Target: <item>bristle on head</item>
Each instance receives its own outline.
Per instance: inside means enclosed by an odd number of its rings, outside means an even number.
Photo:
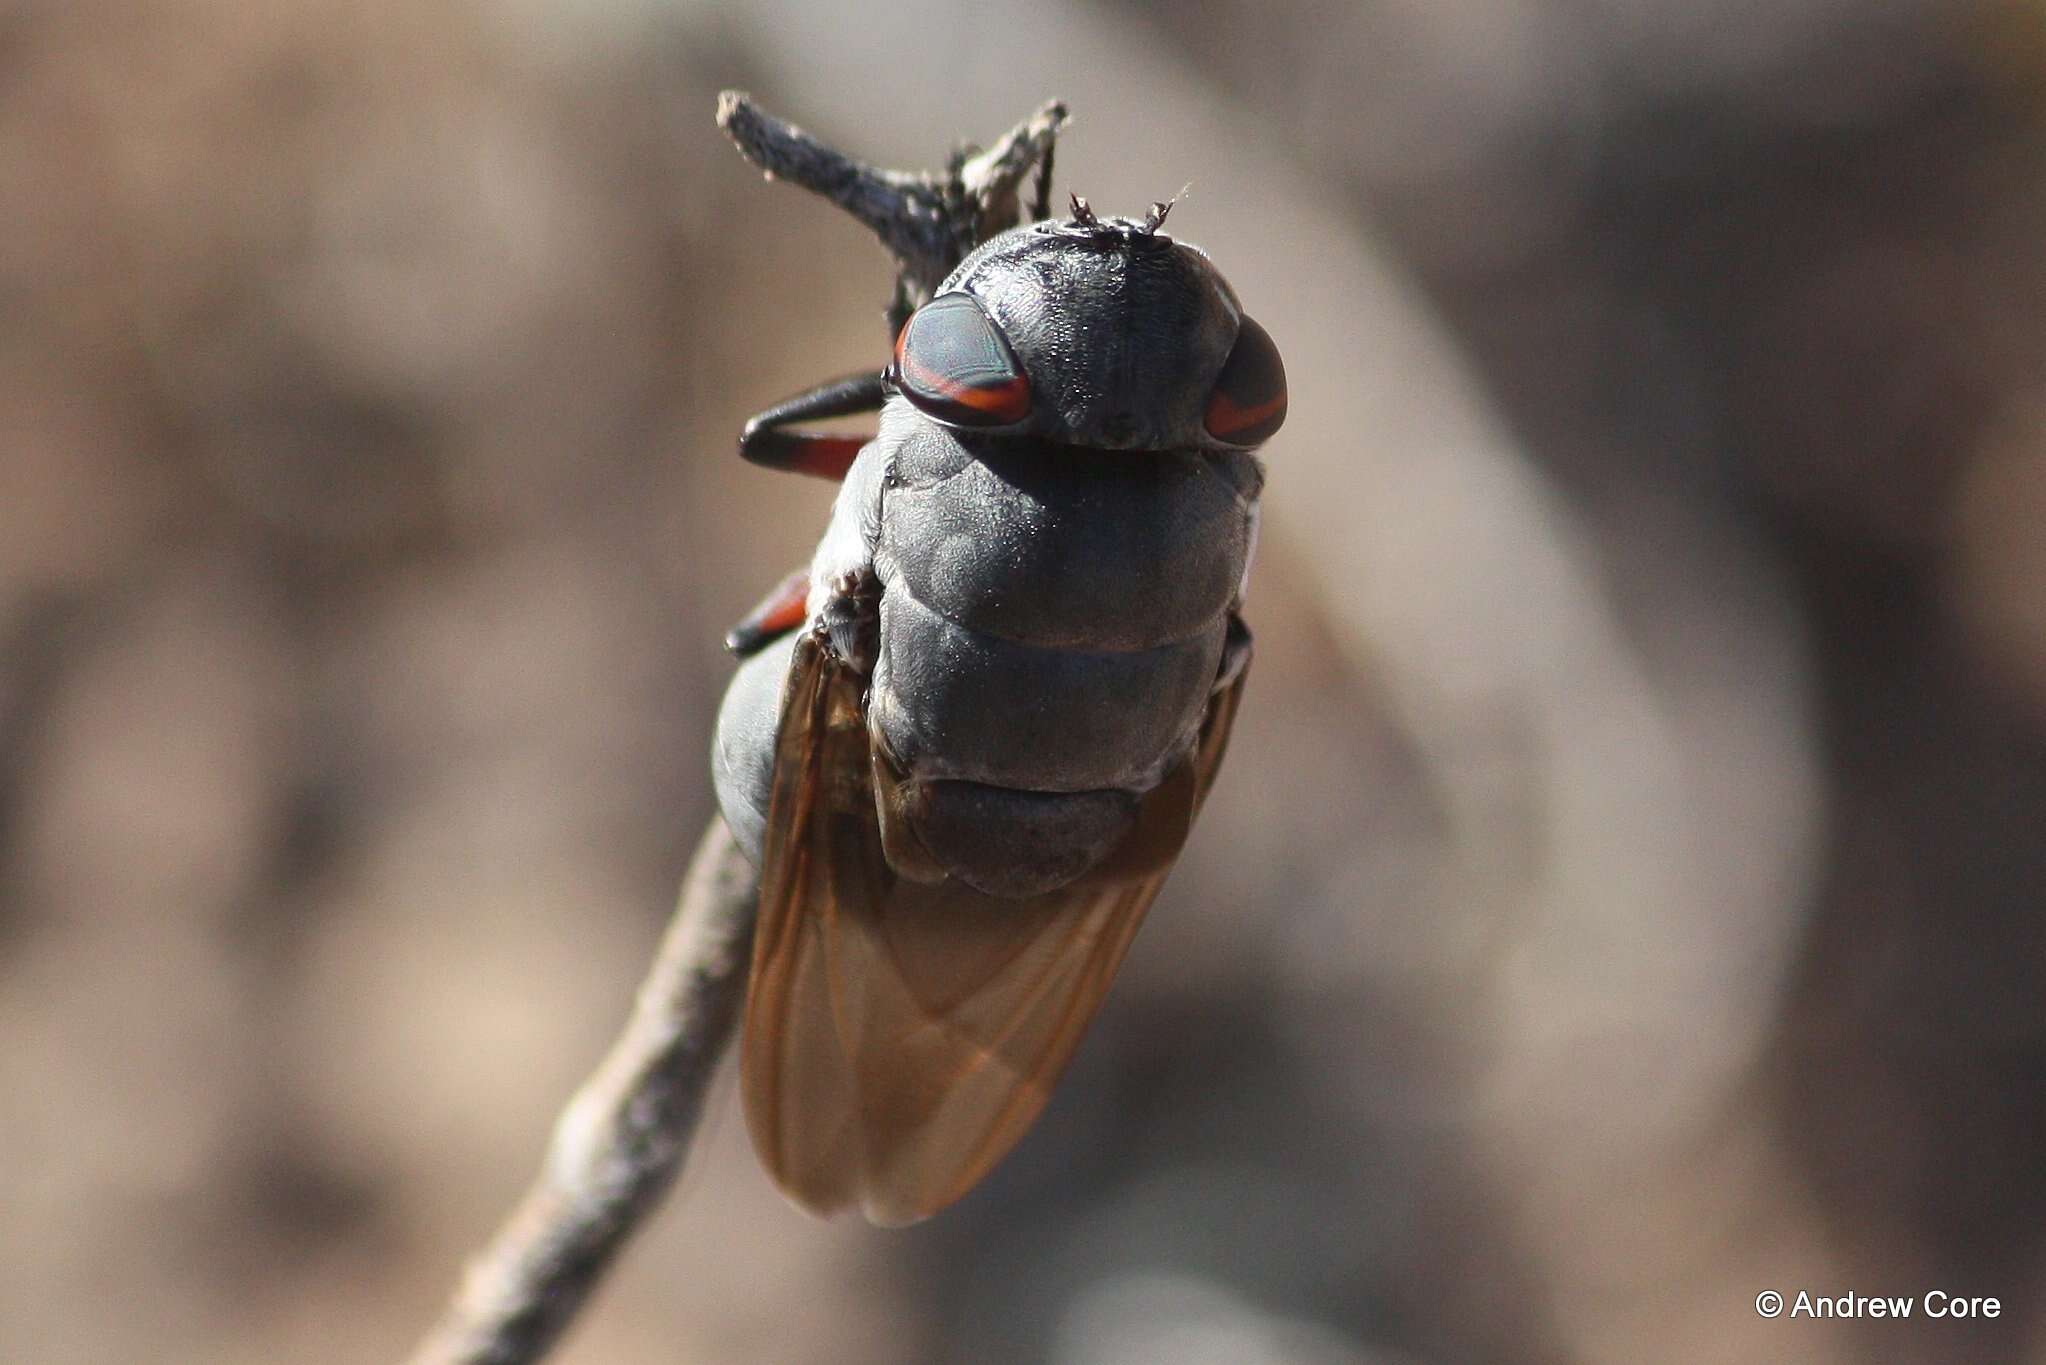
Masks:
[[[1179,201],[1189,194],[1192,182],[1188,182],[1179,192],[1167,200],[1153,202],[1142,231],[1147,235],[1154,234],[1161,229],[1171,211]]]
[[[1185,189],[1168,200],[1153,202],[1146,216],[1142,220],[1125,217],[1104,218],[1097,214],[1087,199],[1075,193],[1070,195],[1071,216],[1060,228],[1070,234],[1130,244],[1157,236],[1175,205],[1186,193]]]

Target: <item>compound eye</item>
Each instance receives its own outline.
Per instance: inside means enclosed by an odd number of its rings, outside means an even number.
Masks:
[[[1232,350],[1217,379],[1205,413],[1204,425],[1211,436],[1230,445],[1249,447],[1263,443],[1282,426],[1287,410],[1287,389],[1283,364],[1277,349],[1267,332],[1248,315],[1244,315]]]
[[[1030,383],[1003,336],[969,293],[948,293],[935,298],[910,317],[897,340],[889,377],[913,404],[943,422],[971,426],[1007,426],[1023,420],[1031,409]]]

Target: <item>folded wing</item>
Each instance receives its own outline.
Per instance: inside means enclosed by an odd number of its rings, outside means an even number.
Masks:
[[[742,1085],[748,1124],[764,1165],[790,1199],[820,1215],[857,1204],[873,1222],[894,1226],[927,1217],[970,1190],[1034,1123],[1094,1015],[1220,764],[1240,693],[1249,637],[1232,621],[1236,642],[1189,757],[1145,799],[1143,815],[1121,851],[1074,883],[1028,899],[993,898],[953,880],[917,881],[898,876],[884,853],[875,793],[875,760],[862,703],[864,681],[813,634],[798,642],[784,699],[763,864],[760,910],[742,1048]]]

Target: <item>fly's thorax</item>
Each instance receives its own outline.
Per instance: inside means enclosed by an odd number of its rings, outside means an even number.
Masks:
[[[919,428],[917,413],[898,403],[885,410],[877,437],[861,450],[841,483],[826,530],[812,558],[807,614],[814,621],[830,609],[844,580],[866,576],[873,566],[874,548],[879,538],[882,500],[885,485],[892,476],[896,449]]]

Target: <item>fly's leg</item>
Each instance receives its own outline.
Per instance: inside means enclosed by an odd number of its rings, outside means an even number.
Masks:
[[[844,573],[834,581],[832,594],[821,610],[821,625],[832,651],[862,676],[870,675],[878,655],[881,584],[870,567]]]
[[[748,658],[803,624],[809,584],[808,569],[799,569],[790,573],[737,624],[725,636],[725,647],[739,658]]]
[[[878,411],[886,398],[883,376],[875,372],[865,372],[826,382],[783,401],[748,420],[738,441],[741,455],[750,462],[767,468],[804,473],[833,480],[842,479],[868,437],[792,430],[793,424]]]

